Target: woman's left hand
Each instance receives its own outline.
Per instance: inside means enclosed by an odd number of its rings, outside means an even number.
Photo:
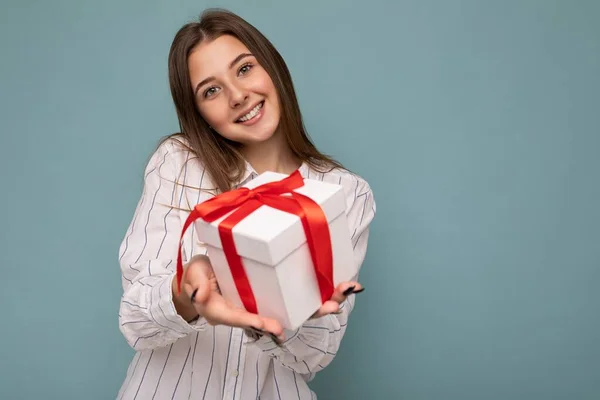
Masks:
[[[332,295],[331,299],[323,303],[317,312],[314,313],[311,317],[311,319],[318,318],[330,314],[334,314],[338,312],[340,305],[351,294],[361,293],[365,289],[358,282],[354,282],[344,282],[338,285],[335,289]]]
[[[331,297],[331,299],[323,303],[319,309],[309,319],[314,319],[330,314],[335,314],[339,312],[340,304],[351,294],[356,294],[361,292],[365,289],[357,282],[345,282],[338,285],[335,289]],[[271,338],[278,346],[282,346],[282,340],[271,333],[257,330],[249,328],[251,329],[245,329],[246,334],[253,339],[257,340],[265,333],[269,334]]]

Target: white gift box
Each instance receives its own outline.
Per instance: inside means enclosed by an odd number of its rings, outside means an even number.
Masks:
[[[264,205],[262,205],[234,227],[232,231],[237,252],[241,259],[255,298],[259,315],[277,319],[285,329],[295,329],[304,323],[322,304],[318,282],[301,220],[298,216]],[[345,210],[346,206],[344,192],[342,186],[310,179],[304,179],[304,185],[294,191],[309,197],[321,207],[328,221],[332,247],[334,287],[342,282],[355,279],[358,272],[353,257],[353,250]],[[236,287],[222,246],[217,225],[232,212],[209,224],[200,218],[194,225],[199,239],[207,245],[209,257],[223,297],[236,306],[243,308],[243,304]],[[288,175],[271,172],[265,172],[244,186],[251,189],[268,182],[279,181]]]

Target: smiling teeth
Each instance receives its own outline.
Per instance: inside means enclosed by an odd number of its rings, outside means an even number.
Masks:
[[[261,109],[263,105],[262,101],[247,114],[239,119],[239,121],[244,122],[249,120],[256,116]]]

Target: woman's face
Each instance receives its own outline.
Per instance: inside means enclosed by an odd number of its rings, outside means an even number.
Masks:
[[[188,65],[191,83],[198,109],[201,115],[214,130],[227,139],[246,145],[250,145],[266,141],[274,135],[279,124],[280,116],[279,102],[276,89],[269,75],[260,65],[244,44],[231,35],[223,35],[212,41],[203,41],[192,50],[188,60]]]

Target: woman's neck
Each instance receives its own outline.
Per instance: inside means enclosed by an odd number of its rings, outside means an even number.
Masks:
[[[294,155],[290,149],[284,136],[282,135],[274,135],[271,139],[259,144],[250,146],[246,146],[242,149],[242,153],[246,159],[258,174],[268,171],[290,174],[300,167],[301,162]]]

